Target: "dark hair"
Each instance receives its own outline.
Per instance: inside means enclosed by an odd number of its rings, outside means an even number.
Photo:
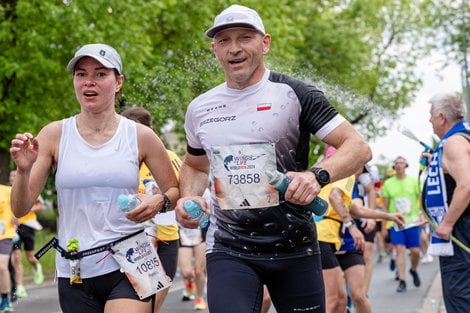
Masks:
[[[149,111],[146,109],[142,107],[132,107],[123,111],[121,114],[123,116],[134,121],[152,128],[152,117]]]

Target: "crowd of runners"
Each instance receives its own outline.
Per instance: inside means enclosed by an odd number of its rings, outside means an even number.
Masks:
[[[34,236],[34,223],[17,221],[35,211],[50,171],[54,172],[58,201],[58,238],[38,253],[38,257],[53,247],[56,251],[56,273],[60,305],[63,312],[155,313],[160,311],[177,272],[185,279],[182,301],[193,301],[193,310],[208,310],[213,313],[267,312],[272,304],[277,312],[373,312],[368,294],[374,263],[388,261],[396,276],[396,294],[420,287],[419,263],[433,262],[433,256],[439,256],[447,313],[466,312],[470,306],[470,208],[470,162],[469,125],[464,121],[465,105],[459,93],[441,93],[430,100],[430,121],[436,134],[441,140],[435,149],[412,160],[396,155],[388,171],[381,176],[377,167],[370,164],[373,152],[358,132],[328,101],[328,95],[312,86],[287,75],[266,69],[264,59],[271,47],[271,38],[257,12],[244,6],[232,5],[215,17],[213,26],[204,33],[212,40],[211,49],[225,73],[225,82],[195,98],[188,106],[185,118],[186,152],[182,161],[173,151],[169,151],[153,130],[151,114],[145,108],[135,107],[117,113],[115,103],[125,81],[122,59],[116,49],[104,44],[87,44],[78,50],[67,66],[73,77],[73,86],[80,109],[78,114],[46,125],[38,134],[20,133],[12,140],[10,152],[17,169],[13,187],[1,186],[0,289],[2,299],[0,313],[13,310],[11,300],[28,296],[18,272],[21,255],[11,247],[20,248],[15,238],[16,223],[37,283],[42,283],[41,265],[32,254],[33,247],[25,238]],[[197,202],[210,217],[209,227],[203,229],[184,209],[183,203],[190,200]],[[325,155],[309,168],[310,138],[312,134],[325,143]],[[287,173],[285,193],[279,192],[267,182],[275,171]],[[133,195],[139,200],[136,207],[127,212],[118,210],[117,198],[121,195]],[[409,162],[417,162],[425,157],[427,166],[421,179],[406,172]],[[317,216],[309,209],[316,196],[326,201],[328,208],[325,214]],[[10,254],[16,274],[16,293],[12,293],[8,271]]]

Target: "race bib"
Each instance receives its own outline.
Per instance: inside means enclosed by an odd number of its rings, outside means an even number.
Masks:
[[[277,191],[268,183],[268,179],[266,175],[267,171],[276,172],[276,160],[275,147],[273,143],[265,143],[261,144],[255,144],[224,146],[212,147],[212,171],[214,179],[214,185],[215,193],[218,205],[222,210],[243,209],[251,209],[277,206],[279,203],[279,196]]]
[[[396,208],[399,213],[404,214],[410,213],[412,208],[411,201],[409,198],[399,198],[395,200],[395,206]]]
[[[125,273],[134,289],[138,295],[140,299],[146,298],[170,286],[172,281],[165,273],[155,249],[146,234],[142,231],[136,235],[118,243],[112,249],[114,259],[121,265],[121,271]]]

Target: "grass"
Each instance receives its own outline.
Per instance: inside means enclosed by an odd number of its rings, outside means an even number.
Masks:
[[[55,268],[55,249],[51,249],[45,254],[41,257],[39,261],[42,266],[45,277],[53,275]],[[35,248],[34,252],[36,253],[40,249],[53,238],[57,234],[45,229],[36,232],[35,241]],[[22,250],[22,260],[24,271],[24,276],[33,276],[33,269],[27,260],[24,252]]]

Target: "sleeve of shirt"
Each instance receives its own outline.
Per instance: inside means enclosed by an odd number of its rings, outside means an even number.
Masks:
[[[193,155],[202,155],[206,154],[205,151],[196,134],[196,126],[194,123],[194,114],[193,110],[195,101],[193,100],[188,107],[185,117],[184,129],[186,134],[187,144],[187,152]]]
[[[332,132],[336,128],[346,120],[343,118],[329,102],[321,91],[317,90],[312,86],[303,86],[298,94],[302,109],[300,119],[301,127],[306,127],[309,131],[320,139],[322,139]]]

